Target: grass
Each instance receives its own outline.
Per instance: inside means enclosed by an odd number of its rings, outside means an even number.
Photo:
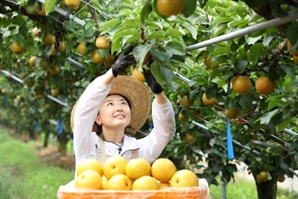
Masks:
[[[256,186],[254,181],[245,179],[241,177],[239,177],[236,173],[235,177],[235,181],[228,184],[226,188],[226,193],[227,199],[258,199]],[[298,197],[298,193],[293,194],[289,191],[281,188],[278,188],[277,193],[277,198],[275,199],[297,199]],[[221,185],[217,186],[213,185],[210,186],[211,199],[221,199],[222,194],[221,191]]]
[[[238,180],[233,183],[228,183],[226,191],[227,199],[258,199],[257,194],[257,192],[255,184],[253,181],[249,181],[242,179],[236,179]],[[278,189],[277,194],[277,199],[294,199],[298,198],[298,194],[292,194],[288,191],[283,189]],[[221,189],[221,185],[217,186],[211,184],[210,189],[212,199],[221,199],[221,194],[222,196]]]
[[[228,184],[226,188],[226,195],[228,199],[257,199],[257,194],[256,189],[254,183],[251,182],[246,180],[240,180],[232,184]],[[221,191],[222,191],[221,186],[222,185],[214,186],[216,185],[211,185],[210,187],[210,191],[212,199],[220,199],[222,194]]]
[[[59,167],[47,164],[40,161],[36,154],[37,150],[32,145],[24,143],[13,138],[4,131],[0,129],[0,153],[1,157],[0,162],[0,199],[36,199],[40,198],[47,199],[57,199],[57,193],[59,186],[65,184],[74,178],[74,171],[67,171]]]
[[[16,139],[9,135],[4,131],[0,129],[0,198],[3,199],[57,199],[57,192],[60,185],[63,185],[72,180],[74,176],[74,172],[65,170],[59,167],[51,165],[41,162],[36,154],[37,152],[32,143],[25,143]],[[233,183],[229,183],[227,186],[227,199],[257,199],[257,191],[254,182],[243,179],[238,179]],[[210,191],[212,199],[221,199],[221,186],[210,185]],[[292,194],[285,190],[279,189],[277,199],[291,199],[298,198],[296,194]]]

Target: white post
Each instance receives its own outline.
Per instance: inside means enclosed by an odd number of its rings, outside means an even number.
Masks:
[[[78,18],[71,14],[70,13],[68,17],[69,19],[74,21],[82,26],[86,25],[85,24],[85,21],[82,20]],[[64,10],[57,6],[55,7],[55,11],[64,16],[65,16],[69,13],[68,12]],[[45,0],[38,0],[39,2],[44,4],[45,2]]]
[[[252,33],[258,31],[266,29],[270,27],[278,26],[284,24],[288,23],[297,19],[298,19],[298,13],[296,13],[287,16],[283,18],[278,18],[274,19],[258,24],[254,25],[244,28],[243,29],[228,33],[224,35],[219,36],[215,38],[210,39],[196,44],[188,46],[186,49],[188,51],[194,50],[224,41],[229,40],[234,38]]]

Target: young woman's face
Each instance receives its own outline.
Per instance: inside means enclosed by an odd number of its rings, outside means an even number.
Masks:
[[[96,119],[96,122],[100,125],[105,128],[123,128],[127,127],[130,123],[131,119],[131,110],[129,105],[125,98],[120,95],[109,95],[104,101],[100,109],[99,114]]]

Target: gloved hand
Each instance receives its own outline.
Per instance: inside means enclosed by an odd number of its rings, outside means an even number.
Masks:
[[[143,68],[143,72],[146,82],[151,89],[151,90],[154,94],[158,94],[162,92],[163,90],[162,86],[157,82],[155,78],[152,74],[150,70],[150,66],[153,62],[152,58],[151,60],[150,58],[147,64],[146,64],[149,69],[147,69]]]
[[[131,65],[136,63],[136,62],[133,55],[132,54],[124,55],[126,54],[121,54],[116,61],[111,67],[112,67],[112,70],[114,77],[117,77],[117,75],[125,71],[125,69]]]

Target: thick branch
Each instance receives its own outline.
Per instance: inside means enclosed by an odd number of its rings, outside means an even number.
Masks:
[[[279,16],[274,16],[274,12],[271,7],[270,4],[269,0],[262,0],[260,4],[259,2],[259,5],[255,7],[251,7],[256,13],[263,17],[267,20],[270,20],[275,18]],[[288,26],[290,23],[286,23],[288,24],[285,24],[278,26],[277,27],[282,35],[286,35],[286,31]],[[295,0],[283,0],[284,3],[293,6],[298,7],[298,2]],[[250,5],[249,0],[244,1],[249,5]]]
[[[30,19],[37,22],[42,24],[46,24],[46,17],[44,16],[39,15],[31,14],[26,11],[25,7],[21,7],[16,3],[11,2],[13,1],[6,1],[4,0],[4,1],[0,3],[0,7],[1,13],[5,14],[10,13],[14,11],[26,16]],[[5,9],[5,6],[7,6],[12,10],[9,10]]]
[[[91,13],[91,15],[97,26],[98,26],[98,20],[95,10],[92,6],[91,0],[87,0],[85,1],[86,3],[88,8],[90,13]]]

